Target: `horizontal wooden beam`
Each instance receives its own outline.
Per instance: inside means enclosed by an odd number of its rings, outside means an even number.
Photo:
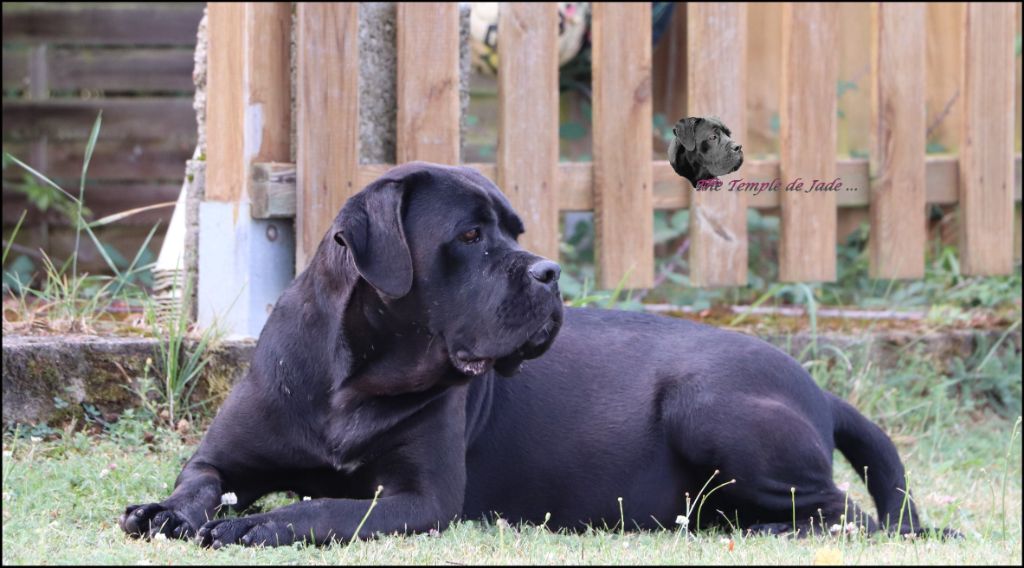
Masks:
[[[293,163],[255,164],[252,172],[253,182],[251,186],[252,212],[258,218],[286,218],[295,216],[295,167]],[[559,166],[559,211],[593,211],[592,182],[592,164],[588,162],[561,162]],[[951,205],[958,203],[958,157],[935,155],[926,158],[926,201],[931,204]],[[652,163],[655,209],[676,209],[689,207],[691,187],[690,183],[676,174],[666,160]],[[868,161],[864,159],[844,159],[837,162],[837,171],[844,188],[837,193],[838,207],[867,207],[870,199],[868,188]],[[748,161],[742,168],[742,182],[770,183],[779,177],[779,160]],[[764,191],[756,194],[747,192],[747,206],[758,209],[771,209],[779,206],[779,191]],[[358,187],[364,187],[395,166],[388,164],[367,164],[358,167]],[[1019,153],[1015,158],[1015,201],[1021,201],[1022,189],[1022,158]],[[494,163],[472,163],[464,165],[474,168],[492,181],[498,174]],[[729,187],[725,185],[721,191],[728,191]],[[857,191],[845,191],[848,186]]]

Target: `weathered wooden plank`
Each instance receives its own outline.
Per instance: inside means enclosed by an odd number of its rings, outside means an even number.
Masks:
[[[5,44],[43,43],[115,45],[195,45],[197,29],[203,11],[204,3],[160,4],[143,3],[116,5],[47,5],[39,3],[28,7],[12,8],[4,7],[2,22],[3,40]]]
[[[814,181],[828,183],[836,178],[836,83],[838,70],[837,9],[834,4],[800,4],[784,3],[782,17],[782,63],[780,124],[781,128],[780,151],[783,188],[800,179],[806,188],[811,188]],[[780,281],[830,281],[835,279],[836,193],[829,191],[783,191],[780,196],[781,212],[781,235],[779,249]]]
[[[559,167],[559,193],[558,210],[563,211],[593,211],[593,164],[586,162],[560,162]],[[958,203],[958,159],[954,156],[939,155],[926,157],[927,204],[952,205]],[[281,186],[258,191],[267,198],[259,205],[268,218],[295,216],[295,184],[288,172],[289,167],[294,169],[294,164],[263,164],[273,173],[273,179],[262,179],[265,174],[254,174],[257,185],[272,182]],[[843,182],[845,188],[837,194],[837,205],[842,208],[865,208],[870,204],[868,159],[843,159],[836,162],[837,175]],[[668,162],[663,160],[651,162],[654,193],[654,208],[669,210],[689,207],[691,185],[674,172]],[[750,160],[742,167],[743,183],[758,183],[769,184],[780,178],[780,163],[776,160]],[[780,190],[770,191],[765,184],[759,191],[752,186],[747,186],[748,206],[759,209],[772,209],[780,206]],[[358,187],[364,187],[395,166],[390,164],[364,164],[358,168]],[[475,169],[492,181],[497,179],[495,163],[470,163],[464,165]],[[1015,156],[1014,200],[1021,201],[1021,153]]]
[[[693,116],[717,115],[733,132],[733,138],[741,142],[746,139],[746,109],[745,90],[747,54],[747,15],[745,3],[687,3],[688,77],[688,115]],[[689,257],[691,282],[697,287],[747,285],[747,196],[745,192],[707,191],[693,191],[690,195],[690,242]],[[744,173],[736,172],[720,178],[723,183],[742,178]]]
[[[920,278],[924,276],[927,233],[926,208],[925,128],[925,4],[918,2],[900,3],[872,3],[871,8],[871,104],[870,169],[871,183],[870,207],[871,219],[869,274],[875,278]]]
[[[196,121],[191,98],[139,98],[135,99],[105,99],[83,100],[54,99],[38,101],[6,100],[2,101],[3,129],[3,141],[25,141],[47,136],[52,140],[87,140],[98,113],[103,110],[102,139],[130,138],[137,140],[163,140],[170,139],[193,144],[196,136]]]
[[[525,223],[526,233],[519,238],[523,248],[557,261],[559,256],[558,173],[559,144],[558,135],[559,90],[558,85],[558,11],[555,3],[505,3],[500,6],[498,52],[515,55],[500,58],[499,87],[499,135],[497,153],[497,184],[507,196]]]
[[[245,168],[243,159],[245,112],[244,104],[245,26],[245,4],[240,2],[211,3],[208,14],[208,31],[207,148],[207,181],[205,192],[205,201],[239,202],[242,198]]]
[[[359,99],[358,4],[298,4],[297,135],[297,181],[302,190],[297,197],[296,271],[304,268],[344,202],[362,187],[358,182],[359,151],[358,146],[359,125],[358,120]]]
[[[612,289],[620,284],[627,288],[644,288],[653,285],[654,272],[651,152],[652,129],[650,3],[601,3],[593,5],[592,39],[593,128],[595,231],[598,286]]]
[[[1013,201],[1013,137],[1014,89],[1013,64],[1014,4],[1005,3],[968,3],[964,13],[963,74],[961,93],[963,100],[963,129],[960,148],[961,266],[966,274],[979,275],[1009,274],[1013,269],[1014,212]]]
[[[106,140],[101,136],[95,147],[88,172],[89,180],[180,180],[184,173],[185,161],[191,158],[194,146],[183,143],[151,141],[141,143],[130,140]],[[32,142],[4,143],[4,150],[43,172],[50,178],[60,181],[73,181],[75,186],[80,175],[87,141],[54,141],[47,143],[47,160],[45,165],[35,163],[31,156]],[[9,167],[3,176],[8,177],[13,173],[20,177],[21,173]]]
[[[272,162],[252,164],[250,186],[251,216],[256,219],[289,218],[295,216],[296,206],[296,169],[294,164],[288,163]]]
[[[398,163],[419,160],[455,165],[460,162],[459,38],[459,17],[457,3],[426,2],[422,3],[403,2],[398,4],[396,36],[398,72],[397,91],[396,159]]]
[[[116,48],[54,48],[49,50],[44,60],[49,72],[48,88],[55,91],[85,89],[110,91],[171,91],[190,92],[194,90],[192,72],[194,65],[193,50],[188,48],[140,48],[128,50]],[[28,91],[30,74],[28,63],[30,51],[10,49],[3,52],[3,89]]]
[[[290,75],[291,4],[287,2],[246,2],[246,63],[248,67],[243,97],[245,108],[245,169],[250,168],[253,162],[285,161],[290,159],[291,104]]]
[[[194,91],[192,76],[194,61],[193,48],[176,48],[164,49],[150,48],[122,49],[88,48],[84,49],[54,49],[49,53],[50,79],[50,90],[93,89],[107,91],[173,91],[190,92]]]

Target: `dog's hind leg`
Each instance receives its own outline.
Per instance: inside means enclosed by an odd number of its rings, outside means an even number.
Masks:
[[[825,424],[819,424],[790,403],[768,397],[727,393],[722,395],[707,395],[672,417],[676,434],[674,446],[684,461],[695,471],[718,472],[708,486],[708,490],[723,483],[710,497],[703,509],[736,511],[741,527],[766,532],[792,531],[794,523],[805,532],[830,527],[855,522],[870,531],[875,529],[875,522],[868,517],[837,488],[832,479],[832,448],[830,436]]]

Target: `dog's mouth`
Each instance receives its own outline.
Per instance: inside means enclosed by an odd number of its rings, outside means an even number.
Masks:
[[[482,375],[493,368],[504,376],[510,376],[518,372],[523,361],[540,356],[552,343],[561,325],[560,318],[552,318],[545,322],[539,329],[529,336],[528,340],[508,355],[497,357],[482,357],[463,349],[456,350],[450,358],[452,364],[460,373],[473,377]]]
[[[494,358],[478,358],[464,350],[458,350],[451,358],[452,365],[462,373],[469,376],[478,376],[483,374],[493,367],[494,362]]]

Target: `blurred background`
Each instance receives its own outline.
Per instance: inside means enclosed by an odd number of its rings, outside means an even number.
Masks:
[[[67,259],[74,249],[73,203],[50,186],[10,162],[8,152],[72,191],[78,187],[85,145],[98,111],[103,111],[103,126],[85,182],[85,217],[93,221],[115,213],[157,206],[94,228],[105,254],[119,266],[127,266],[138,253],[143,265],[155,259],[185,173],[184,164],[196,147],[193,71],[197,28],[204,11],[203,3],[26,3],[3,4],[3,226],[5,243],[23,211],[27,212],[4,267],[6,281],[39,279],[42,249],[55,260]],[[687,210],[655,212],[657,267],[669,266],[645,301],[666,301],[706,307],[719,301],[740,302],[756,298],[777,276],[778,211],[751,208],[748,212],[750,243],[750,285],[747,289],[701,290],[688,288],[685,248],[689,221]],[[747,133],[739,136],[749,160],[778,155],[781,12],[779,2],[749,4],[748,51]],[[589,3],[560,3],[560,156],[563,161],[591,160],[590,19]],[[927,5],[927,153],[957,153],[960,124],[958,50],[962,24],[957,4]],[[870,16],[868,4],[840,4],[840,72],[836,86],[839,157],[868,157]],[[494,162],[497,141],[498,113],[496,67],[497,3],[471,3],[470,28],[471,75],[463,144],[464,162]],[[686,12],[672,3],[654,2],[652,8],[654,129],[651,144],[652,159],[663,159],[674,121],[686,115]],[[871,302],[857,287],[875,286],[866,280],[866,208],[841,208],[838,218],[839,288],[853,292],[836,303]],[[585,282],[593,282],[593,226],[589,213],[564,213],[562,229],[562,262],[566,264],[564,289],[569,298],[583,295]],[[955,206],[930,206],[930,269],[956,244]],[[78,263],[82,270],[97,274],[109,272],[107,263],[92,241],[80,244]],[[1015,152],[1021,149],[1021,37],[1019,16],[1015,42],[1017,102]],[[143,285],[152,281],[146,270],[136,274]],[[922,305],[930,301],[926,294],[910,302]],[[1020,232],[1015,236],[1019,275]],[[157,221],[161,223],[150,240],[146,237]]]

